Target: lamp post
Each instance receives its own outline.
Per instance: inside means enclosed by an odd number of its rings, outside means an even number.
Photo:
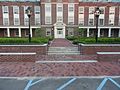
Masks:
[[[26,9],[26,13],[29,19],[29,44],[31,42],[31,38],[30,27],[30,19],[32,12],[31,7],[29,7]]]
[[[98,40],[98,18],[99,20],[100,11],[99,7],[97,7],[94,14],[95,14],[96,20],[96,26],[95,35],[95,39],[97,43]]]

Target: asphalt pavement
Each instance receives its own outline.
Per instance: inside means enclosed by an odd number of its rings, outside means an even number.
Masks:
[[[113,77],[102,77],[98,76],[96,77],[41,77],[43,78],[39,77],[26,77],[28,78],[23,77],[19,78],[21,77],[1,77],[0,80],[0,90],[120,90],[120,78],[119,76],[115,77],[111,76]]]

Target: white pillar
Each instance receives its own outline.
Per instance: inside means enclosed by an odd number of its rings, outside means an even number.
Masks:
[[[32,28],[30,28],[30,33],[32,38]]]
[[[21,37],[21,28],[19,28],[19,37]]]
[[[109,28],[108,37],[111,37],[111,28]]]
[[[118,37],[120,37],[120,28],[119,31]]]
[[[89,28],[87,28],[87,37],[89,37]]]
[[[10,37],[10,30],[11,29],[7,28],[7,37]]]
[[[100,37],[100,28],[98,28],[98,37]]]

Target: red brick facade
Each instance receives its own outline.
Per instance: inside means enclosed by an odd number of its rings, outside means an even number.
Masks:
[[[25,25],[24,20],[25,20],[24,9],[25,6],[31,6],[32,8],[31,23],[32,33],[33,31],[32,36],[35,36],[35,29],[38,28],[43,28],[41,29],[45,30],[44,32],[46,32],[46,29],[47,28],[51,29],[51,35],[54,35],[54,25],[57,21],[57,5],[58,3],[62,3],[63,5],[63,12],[62,10],[63,16],[63,22],[66,26],[65,27],[65,35],[69,35],[68,27],[69,28],[73,28],[74,31],[73,31],[75,35],[77,35],[75,30],[77,29],[75,28],[85,28],[86,30],[89,29],[93,34],[95,34],[91,31],[95,29],[95,16],[94,19],[94,24],[93,26],[89,26],[88,24],[89,20],[89,7],[93,7],[96,8],[97,6],[101,7],[105,7],[104,20],[104,24],[103,26],[99,26],[100,30],[102,33],[102,35],[99,35],[100,37],[104,35],[106,35],[103,37],[120,37],[120,30],[119,26],[120,22],[119,23],[120,13],[120,4],[118,1],[117,3],[113,2],[108,2],[110,3],[104,2],[79,2],[79,0],[72,0],[75,2],[71,2],[68,0],[62,0],[62,2],[58,2],[55,0],[51,0],[51,2],[46,2],[49,3],[50,3],[51,7],[51,13],[50,11],[51,17],[51,24],[45,24],[45,4],[46,4],[45,0],[40,0],[42,1],[35,3],[37,2],[0,2],[0,33],[0,37],[3,37],[5,32],[1,30],[3,30],[4,27],[5,31],[6,29],[8,34],[9,32],[7,31],[11,30],[13,31],[10,31],[10,35],[6,35],[9,37],[15,37],[14,32],[14,30],[18,30],[21,29],[21,35],[18,36],[21,37],[26,37],[25,33],[28,29],[28,25]],[[69,7],[68,7],[70,3],[74,4],[74,23],[72,24],[68,24],[68,16],[69,10],[68,12]],[[2,6],[8,6],[9,21],[9,25],[3,25],[3,15]],[[18,6],[19,8],[19,15],[20,25],[14,25],[14,21],[13,6]],[[113,26],[109,25],[109,13],[110,7],[115,7],[114,25]],[[35,6],[39,6],[40,8],[40,25],[35,25],[35,12],[34,8]],[[84,7],[84,25],[82,26],[79,25],[79,7]],[[91,35],[86,33],[84,36],[91,37],[89,36]],[[112,29],[114,33],[110,35]],[[45,35],[46,33],[42,34]],[[7,30],[8,28],[9,30]],[[86,32],[88,32],[87,30]],[[100,32],[99,34],[101,34]],[[103,31],[105,32],[102,32]]]

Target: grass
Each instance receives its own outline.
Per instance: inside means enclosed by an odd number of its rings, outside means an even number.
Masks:
[[[75,44],[81,43],[86,44],[120,44],[120,38],[116,37],[118,38],[98,38],[98,42],[95,41],[95,38],[91,37],[78,37],[72,36],[74,37],[67,37],[67,39],[72,41],[74,45]]]
[[[31,38],[31,43],[29,43],[29,39],[27,38],[0,38],[0,44],[45,44],[49,42],[49,40],[53,40],[51,38],[47,37],[33,37],[35,38]]]

